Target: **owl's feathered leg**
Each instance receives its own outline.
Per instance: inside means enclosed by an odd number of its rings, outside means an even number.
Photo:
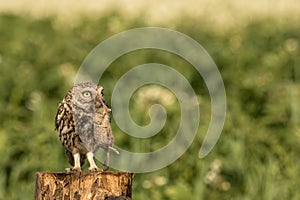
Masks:
[[[73,168],[67,168],[64,170],[68,173],[73,172],[71,171],[75,171],[80,172],[81,170],[81,163],[82,159],[81,161],[82,158],[79,153],[73,154],[72,156],[72,153],[68,151],[66,151],[66,155],[68,156],[70,164],[74,166]]]
[[[90,152],[89,152],[85,155],[87,155],[87,159],[88,159],[90,165],[89,170],[90,171],[98,171],[98,168],[95,162],[94,163],[94,159],[93,156],[94,158],[94,153]]]
[[[74,157],[74,166],[72,170],[75,171],[81,171],[80,159],[80,155],[81,154],[77,153],[73,155]]]

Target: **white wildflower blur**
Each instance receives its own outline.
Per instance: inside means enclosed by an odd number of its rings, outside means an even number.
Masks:
[[[60,65],[58,69],[59,70],[59,74],[66,80],[67,80],[68,85],[69,84],[73,84],[74,80],[74,76],[75,77],[77,72],[75,70],[74,66],[72,64],[68,63],[64,63]]]
[[[160,187],[166,185],[168,181],[166,177],[164,176],[155,176],[150,179],[145,180],[142,185],[145,189],[149,189],[157,186]]]
[[[299,46],[299,41],[297,39],[293,38],[290,38],[286,40],[284,44],[285,49],[290,52],[292,52],[298,50]]]
[[[26,107],[30,110],[32,111],[37,110],[41,103],[43,99],[43,94],[39,91],[35,91],[31,92],[29,101],[26,103]]]
[[[165,106],[169,106],[173,105],[176,101],[176,98],[174,94],[169,90],[161,86],[157,85],[150,85],[148,86],[142,87],[142,88],[138,90],[137,95],[136,101],[139,106],[144,107],[146,106],[144,105],[152,105],[153,103],[157,103],[161,104]]]
[[[216,159],[211,163],[210,168],[210,169],[206,174],[204,181],[205,184],[222,191],[228,191],[231,187],[231,185],[225,178],[222,174],[223,165],[221,161],[217,159]]]

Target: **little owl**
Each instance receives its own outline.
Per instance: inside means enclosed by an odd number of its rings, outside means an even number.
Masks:
[[[76,84],[67,92],[65,97],[59,105],[58,111],[55,120],[55,128],[59,133],[60,140],[66,151],[66,156],[68,157],[69,163],[74,167],[70,170],[80,171],[87,157],[87,159],[90,165],[89,170],[97,172],[98,168],[94,161],[94,154],[101,146],[106,152],[106,159],[104,165],[104,169],[107,169],[109,164],[109,149],[114,150],[118,155],[118,151],[112,147],[114,140],[110,124],[110,114],[111,110],[104,99],[103,91],[103,87],[89,82]]]

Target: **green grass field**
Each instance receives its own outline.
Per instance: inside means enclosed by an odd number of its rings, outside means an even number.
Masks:
[[[136,175],[133,190],[134,199],[253,199],[299,199],[300,145],[300,30],[298,18],[274,19],[270,17],[254,18],[229,29],[215,26],[205,19],[183,15],[170,24],[166,23],[155,24],[182,32],[199,42],[207,51],[216,63],[224,80],[227,97],[227,115],[225,125],[220,139],[211,153],[202,160],[197,157],[210,120],[210,98],[204,82],[191,66],[175,55],[147,50],[133,52],[118,59],[110,66],[101,81],[109,103],[114,84],[126,71],[137,65],[152,62],[159,62],[174,67],[188,79],[200,99],[201,120],[197,136],[187,152],[171,165],[155,172]],[[125,18],[121,12],[111,11],[94,18],[82,17],[75,23],[68,23],[53,17],[32,18],[11,14],[0,14],[0,178],[0,199],[33,199],[36,171],[61,171],[68,166],[63,149],[54,130],[54,119],[58,104],[72,84],[82,61],[96,45],[114,34],[133,28],[147,26],[146,17]],[[162,147],[173,138],[180,118],[176,102],[173,107],[169,107],[170,117],[166,127],[155,137],[154,148]],[[116,145],[132,151],[147,151],[148,140],[130,138],[119,129],[113,120],[113,129],[116,140]],[[134,98],[131,113],[134,119],[142,124],[149,122],[147,111],[134,105]]]

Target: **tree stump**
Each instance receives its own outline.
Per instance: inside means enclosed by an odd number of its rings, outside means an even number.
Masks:
[[[38,172],[36,180],[35,200],[80,200],[95,200],[93,199],[102,200],[131,200],[131,190],[134,173],[114,172],[83,172],[61,173],[42,172]]]

